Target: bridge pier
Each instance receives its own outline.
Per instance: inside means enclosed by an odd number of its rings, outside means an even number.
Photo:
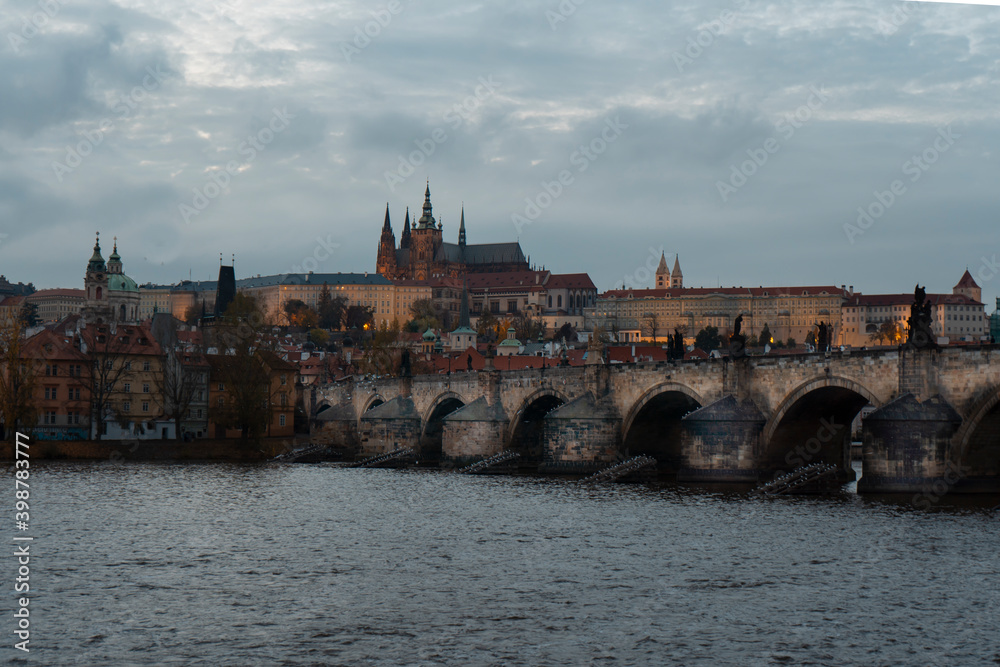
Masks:
[[[593,393],[588,393],[548,413],[544,418],[545,456],[539,471],[553,473],[567,473],[580,474],[594,472],[616,462],[620,457],[621,425],[622,421],[611,401],[596,399]]]
[[[387,453],[396,449],[411,447],[419,450],[421,435],[421,418],[410,396],[399,396],[369,410],[361,417],[359,429],[359,456],[366,458]]]
[[[498,453],[504,449],[506,432],[509,420],[500,402],[490,405],[485,395],[443,418],[442,455],[442,465],[449,467],[462,467]]]
[[[728,482],[755,483],[761,477],[762,471],[759,467],[759,442],[766,420],[752,401],[746,400],[740,403],[732,394],[689,414],[682,419],[682,465],[677,474],[677,482]]]
[[[913,394],[907,393],[873,412],[864,420],[863,473],[858,485],[858,492],[877,493],[918,492],[944,480],[949,489],[954,486],[947,458],[951,441],[962,420],[955,410],[938,396],[920,403]]]

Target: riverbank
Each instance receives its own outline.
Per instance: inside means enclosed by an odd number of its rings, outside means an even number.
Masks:
[[[280,438],[265,438],[257,443],[248,444],[235,440],[202,439],[189,442],[181,442],[157,440],[143,441],[119,441],[115,440],[89,441],[61,441],[29,439],[31,460],[109,460],[118,462],[131,461],[237,461],[248,462],[268,460],[294,446],[301,447],[307,442],[305,435],[302,441]],[[0,455],[7,460],[13,460],[13,442],[2,442],[0,446]]]

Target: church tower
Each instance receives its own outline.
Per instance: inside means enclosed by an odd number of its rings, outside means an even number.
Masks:
[[[675,262],[672,270],[670,274],[670,278],[671,288],[676,289],[683,288],[683,275],[679,263],[679,256],[675,254]]]
[[[88,262],[85,274],[85,302],[82,310],[85,320],[92,322],[104,322],[110,319],[110,306],[109,302],[107,266],[101,252],[98,231],[92,256]]]
[[[967,269],[959,282],[953,289],[953,294],[958,295],[964,295],[973,300],[978,302],[982,302],[981,288],[976,282]]]
[[[394,277],[397,268],[395,238],[391,226],[388,203],[387,203],[383,227],[381,234],[376,266],[376,272],[381,275],[388,277]]]
[[[665,254],[661,252],[661,258],[655,274],[655,289],[669,289],[671,285],[671,276],[665,258]]]
[[[411,237],[410,230],[411,224],[408,206],[407,205],[404,223],[404,228],[400,240],[400,249],[407,249],[410,247]]]
[[[433,266],[437,252],[442,244],[442,225],[435,220],[430,199],[429,181],[425,191],[425,199],[422,210],[422,215],[413,229],[411,241],[411,264],[414,268],[413,278],[419,280],[426,280],[434,277]]]

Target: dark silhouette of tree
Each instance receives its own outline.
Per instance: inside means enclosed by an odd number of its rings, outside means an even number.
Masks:
[[[23,356],[25,341],[24,332],[28,325],[22,309],[20,316],[10,318],[0,326],[0,417],[3,421],[7,439],[13,440],[17,430],[32,427],[37,423],[37,410],[35,406],[33,393],[37,383],[37,368],[34,361]]]
[[[696,334],[695,346],[705,352],[710,352],[719,348],[721,344],[721,339],[719,335],[718,328],[710,325],[704,328]]]

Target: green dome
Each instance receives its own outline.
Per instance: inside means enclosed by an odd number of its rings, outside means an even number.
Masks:
[[[434,333],[430,327],[429,327],[427,331],[422,336],[423,340],[428,341],[433,341],[436,337]]]
[[[111,291],[130,292],[134,292],[138,293],[138,287],[134,280],[123,274],[112,274],[108,276],[108,289]]]

